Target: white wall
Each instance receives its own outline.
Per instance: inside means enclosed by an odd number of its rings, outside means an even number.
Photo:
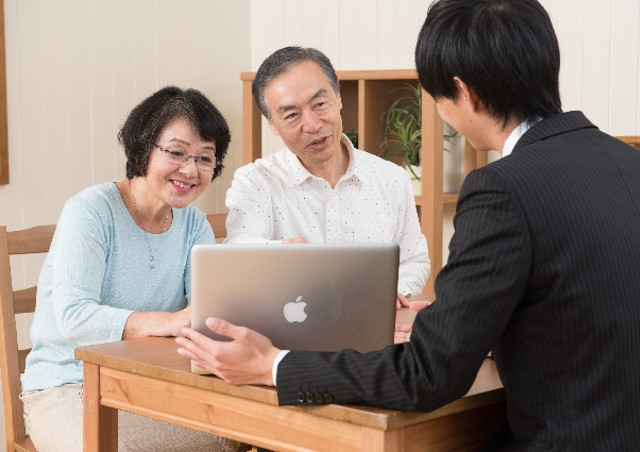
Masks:
[[[214,101],[228,118],[234,135],[223,178],[209,187],[197,205],[210,214],[224,209],[224,197],[241,149],[241,89],[239,73],[250,67],[250,1],[172,0],[5,0],[6,54],[8,100],[10,185],[0,186],[0,223],[15,228],[47,222],[55,222],[66,199],[88,185],[124,178],[125,156],[116,139],[117,132],[131,109],[141,100],[159,88],[169,84],[200,89]]]
[[[9,129],[10,185],[0,186],[0,223],[14,229],[56,221],[65,200],[88,185],[123,178],[125,158],[115,138],[124,117],[137,102],[165,84],[196,87],[209,96],[225,114],[232,127],[233,139],[222,178],[213,184],[196,204],[207,213],[224,211],[224,194],[235,169],[241,162],[241,86],[239,72],[254,71],[269,53],[285,45],[315,46],[329,55],[337,70],[412,68],[415,40],[429,1],[415,0],[4,0]],[[542,0],[554,22],[560,40],[562,56],[561,93],[565,110],[581,109],[603,130],[616,135],[640,135],[640,0]],[[18,279],[32,279],[38,272],[18,265]],[[452,208],[447,209],[445,240],[448,244]],[[280,146],[277,140],[266,149]]]
[[[4,0],[8,107],[10,185],[0,185],[0,224],[6,224],[10,230],[45,223],[55,223],[66,199],[89,185],[124,178],[125,156],[115,137],[127,114],[142,99],[163,86],[170,84],[201,89],[226,116],[232,130],[232,141],[222,177],[211,185],[196,203],[205,213],[224,211],[224,195],[236,168],[241,162],[241,87],[239,72],[250,70],[250,0]],[[24,260],[16,260],[14,276],[19,282],[34,284],[39,268]],[[0,418],[0,444],[4,444],[4,420]],[[23,342],[27,331],[22,328]]]

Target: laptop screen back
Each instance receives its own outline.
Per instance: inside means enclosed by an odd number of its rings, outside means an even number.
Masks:
[[[221,318],[240,326],[246,326],[267,336],[277,348],[286,349],[332,351],[350,348],[363,352],[379,349],[393,343],[399,255],[397,244],[310,244],[301,244],[226,244],[196,245],[192,251],[192,328],[211,337],[215,336],[205,325],[205,319],[211,316]]]

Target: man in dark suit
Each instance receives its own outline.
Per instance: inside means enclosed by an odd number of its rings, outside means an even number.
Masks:
[[[511,446],[524,449],[599,450],[636,450],[640,449],[640,181],[640,152],[599,131],[581,112],[562,113],[558,85],[560,59],[557,39],[547,13],[536,0],[440,0],[431,5],[416,46],[416,64],[422,86],[437,102],[440,115],[480,150],[501,150],[503,158],[469,174],[459,196],[448,262],[435,280],[436,302],[418,312],[408,341],[365,355],[350,351],[328,353],[276,350],[264,335],[211,318],[208,327],[235,340],[229,343],[215,342],[188,329],[178,341],[183,354],[231,383],[276,384],[280,404],[319,403],[300,396],[305,391],[320,392],[336,403],[365,404],[396,409],[429,411],[466,394],[485,356],[491,349],[507,394]]]

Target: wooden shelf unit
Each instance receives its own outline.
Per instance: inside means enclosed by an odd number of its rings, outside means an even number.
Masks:
[[[417,83],[417,72],[413,70],[366,70],[364,71],[337,71],[340,83],[343,108],[342,112],[343,126],[345,130],[354,129],[358,131],[358,148],[377,154],[383,139],[384,126],[381,115],[399,94],[390,93],[393,89],[407,83]],[[443,193],[443,146],[444,124],[438,114],[434,100],[423,90],[422,105],[422,142],[423,146],[421,154],[422,176],[422,196],[416,198],[416,205],[419,210],[422,231],[427,238],[431,268],[430,277],[422,294],[434,295],[433,285],[435,277],[442,267],[443,243],[443,206],[447,203],[456,203],[457,193]],[[251,84],[255,76],[254,72],[244,72],[240,75],[243,85],[243,163],[251,162],[262,156],[262,127],[261,116],[253,99],[251,91]],[[486,154],[477,152],[469,146],[465,147],[465,175],[471,170],[486,163]]]
[[[640,149],[640,136],[616,136],[616,138],[639,149]]]

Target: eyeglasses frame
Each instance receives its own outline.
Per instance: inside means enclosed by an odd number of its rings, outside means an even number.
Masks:
[[[197,169],[205,171],[210,171],[214,170],[217,164],[217,160],[214,153],[214,160],[211,167],[204,167],[199,166],[198,162],[202,162],[202,156],[198,156],[189,154],[188,153],[186,157],[180,164],[171,154],[171,149],[166,149],[156,144],[152,145],[157,148],[161,151],[165,153],[171,160],[173,162],[182,166],[186,165],[189,161],[189,160],[193,159]]]

